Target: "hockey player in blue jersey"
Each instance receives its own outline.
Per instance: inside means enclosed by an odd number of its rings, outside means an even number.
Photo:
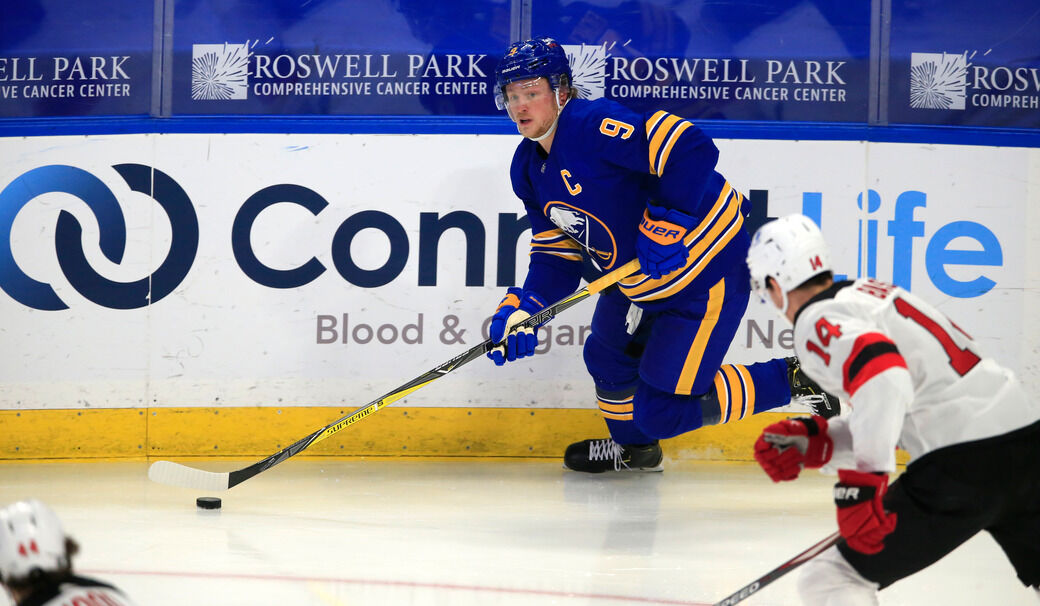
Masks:
[[[596,396],[611,437],[573,443],[565,452],[564,465],[575,471],[661,470],[662,451],[657,441],[709,425],[729,422],[790,403],[792,395],[808,401],[820,415],[835,415],[839,404],[802,375],[794,357],[747,365],[721,364],[748,304],[750,288],[746,257],[750,237],[742,225],[751,203],[715,170],[718,151],[711,139],[690,122],[663,110],[640,115],[608,99],[577,99],[565,50],[552,38],[539,38],[512,44],[496,69],[495,97],[524,137],[512,159],[511,178],[514,192],[523,202],[533,229],[528,273],[522,288],[510,288],[492,318],[489,336],[502,344],[488,355],[498,365],[534,354],[538,331],[511,330],[516,323],[578,288],[585,255],[604,273],[638,257],[642,269],[599,297],[583,357],[595,384]]]

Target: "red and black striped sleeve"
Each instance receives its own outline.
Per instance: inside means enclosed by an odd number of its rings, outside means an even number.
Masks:
[[[843,387],[850,397],[867,381],[888,369],[895,367],[907,368],[906,362],[894,343],[882,333],[870,332],[861,335],[856,339],[850,353],[843,366]]]

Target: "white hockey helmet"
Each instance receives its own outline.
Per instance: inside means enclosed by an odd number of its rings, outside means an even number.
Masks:
[[[767,278],[772,277],[780,287],[783,297],[782,315],[786,313],[788,304],[787,293],[819,274],[832,271],[829,249],[818,226],[809,218],[800,214],[790,214],[767,223],[757,230],[752,239],[748,253],[747,262],[750,271],[752,287],[756,295],[764,301],[768,301]]]
[[[0,510],[0,580],[21,579],[29,578],[34,570],[46,572],[56,571],[67,567],[66,538],[60,521],[55,513],[43,503],[35,499],[29,499],[14,503]]]

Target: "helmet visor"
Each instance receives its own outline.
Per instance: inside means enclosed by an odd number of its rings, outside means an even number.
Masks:
[[[547,87],[538,86],[543,79],[539,77],[511,82],[495,91],[497,109],[509,111],[509,109],[523,103],[535,103],[546,97],[551,97],[552,91]]]

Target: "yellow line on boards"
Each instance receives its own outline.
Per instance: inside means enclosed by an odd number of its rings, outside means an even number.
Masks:
[[[338,407],[187,407],[181,408],[115,409],[0,410],[0,460],[161,458],[180,457],[265,457],[353,411]],[[606,427],[596,409],[534,409],[512,408],[407,407],[389,406],[312,446],[298,456],[363,456],[506,457],[561,458],[567,444],[584,439],[607,437]],[[764,413],[722,426],[706,427],[662,442],[666,455],[673,459],[752,461],[752,445],[764,426],[792,414]]]

